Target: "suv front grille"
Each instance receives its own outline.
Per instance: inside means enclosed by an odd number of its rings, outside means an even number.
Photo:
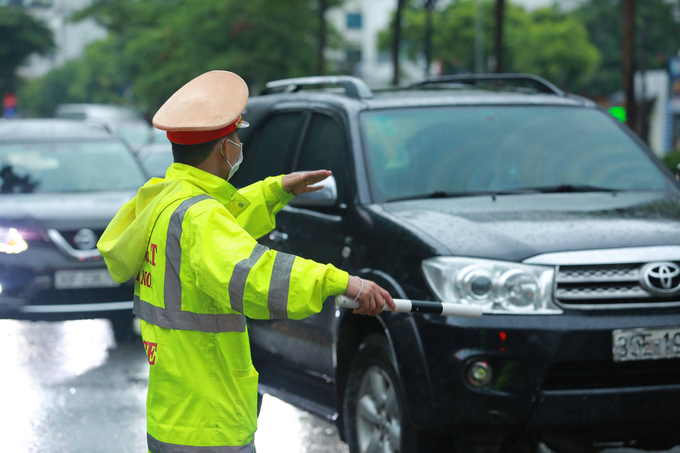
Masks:
[[[679,296],[669,297],[657,296],[644,289],[640,284],[641,268],[647,263],[635,263],[633,264],[586,265],[578,265],[560,266],[557,275],[555,295],[556,302],[564,307],[577,309],[620,308],[631,307],[642,304],[657,304],[664,306],[676,303],[680,304]]]
[[[76,243],[74,239],[79,230],[58,230],[58,231],[71,247],[77,250],[80,249]],[[104,231],[103,229],[92,229],[98,241],[99,237],[100,238]]]

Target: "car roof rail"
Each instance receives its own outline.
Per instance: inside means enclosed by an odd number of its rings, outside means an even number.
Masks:
[[[428,79],[408,86],[408,88],[414,88],[426,85],[445,83],[457,83],[469,85],[475,85],[480,82],[490,82],[498,86],[502,86],[509,82],[518,82],[523,83],[535,89],[540,93],[554,94],[559,96],[564,97],[565,93],[552,83],[541,77],[530,74],[523,74],[471,74],[443,76]],[[517,86],[512,83],[507,86]]]
[[[344,95],[361,99],[369,99],[373,97],[372,91],[364,81],[356,77],[348,76],[314,76],[312,77],[305,77],[285,79],[268,82],[261,94],[284,93],[298,92],[302,87],[309,86],[325,86],[334,85],[342,87],[345,91]]]

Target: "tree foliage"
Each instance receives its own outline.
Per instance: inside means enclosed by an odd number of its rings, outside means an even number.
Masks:
[[[542,76],[567,89],[577,91],[593,76],[599,65],[600,53],[589,41],[586,29],[573,15],[563,12],[555,6],[530,12],[509,2],[506,7],[505,42],[506,71],[511,72],[528,72]],[[433,59],[442,61],[444,73],[450,74],[471,72],[474,67],[476,0],[454,0],[434,16]],[[403,27],[403,46],[409,58],[414,59],[422,52],[425,21],[425,14],[422,8],[411,7],[404,12]],[[494,0],[483,0],[482,5],[484,44],[484,54],[488,57],[494,54]],[[391,30],[384,30],[379,37],[380,48],[388,50],[391,43]]]
[[[584,24],[588,32],[590,40],[603,56],[601,68],[584,88],[585,92],[593,96],[608,95],[620,89],[622,76],[622,0],[584,0],[574,12],[575,17]],[[645,0],[636,2],[636,57],[638,68],[659,69],[666,66],[668,57],[676,54],[680,49],[680,0]]]
[[[26,89],[27,102],[35,107],[37,94],[68,73],[74,77],[66,93],[71,101],[92,102],[125,102],[131,92],[137,106],[152,114],[175,90],[194,77],[209,70],[224,69],[238,73],[255,89],[262,87],[267,80],[313,74],[316,66],[316,51],[318,31],[317,0],[259,0],[237,1],[213,0],[98,0],[75,16],[75,20],[93,18],[109,30],[108,38],[89,45],[83,58],[77,62],[75,68],[61,68]],[[339,39],[330,29],[329,44],[334,45]]]
[[[24,64],[29,56],[35,53],[44,55],[54,49],[54,43],[52,32],[42,22],[27,14],[18,7],[0,7],[0,54],[0,89],[2,93],[16,88],[15,74],[17,69]]]

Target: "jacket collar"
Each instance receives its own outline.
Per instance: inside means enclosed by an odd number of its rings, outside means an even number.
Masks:
[[[192,166],[179,163],[173,163],[166,172],[165,181],[184,180],[189,182],[197,186],[224,205],[230,204],[234,199],[237,189],[227,181],[219,177]]]

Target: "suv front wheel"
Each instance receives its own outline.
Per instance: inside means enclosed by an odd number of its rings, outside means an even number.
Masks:
[[[417,433],[406,418],[404,407],[404,398],[390,354],[389,346],[385,337],[378,335],[370,335],[361,344],[353,361],[348,377],[344,401],[344,422],[346,438],[349,444],[351,453],[369,453],[376,452],[409,453],[417,451],[416,441]]]

